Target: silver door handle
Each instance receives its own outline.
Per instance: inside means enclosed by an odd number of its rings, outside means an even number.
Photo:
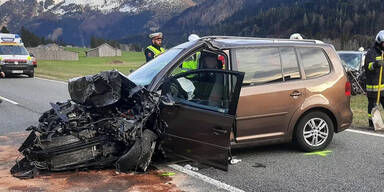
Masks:
[[[220,128],[214,128],[211,130],[213,130],[215,134],[226,134],[227,132],[228,131]]]
[[[294,91],[294,92],[289,95],[293,97],[301,96],[302,94],[302,93],[298,91]]]

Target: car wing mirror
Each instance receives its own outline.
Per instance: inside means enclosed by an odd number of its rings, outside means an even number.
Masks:
[[[161,96],[161,100],[162,104],[166,105],[167,106],[174,106],[175,104],[175,102],[173,98],[170,93],[168,93],[166,94]]]
[[[161,103],[167,106],[171,106],[175,105],[175,101],[172,95],[171,94],[170,89],[170,85],[173,79],[174,78],[169,78],[165,79],[161,87],[161,90],[162,94],[160,98],[161,99]]]

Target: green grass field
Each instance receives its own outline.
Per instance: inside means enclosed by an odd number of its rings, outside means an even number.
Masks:
[[[128,74],[131,69],[136,69],[140,66],[145,63],[145,58],[143,52],[127,52],[123,51],[121,57],[86,57],[84,51],[88,49],[78,48],[66,48],[66,50],[74,51],[79,53],[79,61],[55,61],[41,60],[37,61],[39,66],[35,69],[35,76],[40,77],[51,79],[66,81],[71,78],[81,76],[97,73],[101,71],[116,69],[125,74]]]
[[[351,97],[351,107],[353,114],[353,125],[359,127],[367,127],[368,125],[368,116],[367,111],[368,101],[366,96],[364,95],[357,95]]]
[[[367,127],[368,125],[368,116],[367,111],[368,101],[366,96],[364,95],[360,95],[356,96],[353,96],[351,99],[351,108],[353,112],[353,125],[359,127]],[[380,104],[379,112],[380,110],[381,114],[381,118],[382,116],[384,119],[384,110]]]
[[[35,70],[35,75],[39,77],[64,81],[66,81],[71,78],[81,76],[92,74],[95,74],[101,71],[116,69],[125,74],[128,74],[131,69],[136,69],[140,66],[145,63],[145,58],[143,52],[122,52],[122,57],[110,57],[92,58],[85,57],[85,49],[81,48],[66,48],[66,50],[74,51],[79,53],[79,61],[38,61],[38,66]],[[351,97],[351,108],[354,115],[353,126],[364,127],[368,126],[367,107],[367,99],[365,95],[361,95]]]

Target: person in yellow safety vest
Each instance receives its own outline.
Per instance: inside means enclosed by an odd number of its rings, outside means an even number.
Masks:
[[[146,58],[146,62],[147,62],[158,56],[164,52],[165,52],[165,49],[162,47],[163,33],[159,32],[155,33],[153,33],[149,35],[149,37],[152,41],[152,44],[146,48],[144,53]]]
[[[376,104],[378,89],[379,81],[380,69],[384,64],[383,58],[382,57],[384,49],[384,29],[377,34],[374,45],[367,53],[364,66],[366,79],[366,89],[368,101],[368,111],[369,127],[373,128],[374,126],[371,117],[371,113],[372,109]],[[384,86],[382,86],[380,93],[380,102],[384,107]],[[384,85],[384,78],[382,78],[381,84]]]
[[[190,70],[194,70],[198,68],[198,63],[200,56],[201,52],[197,52],[189,58],[183,62],[181,68],[182,68],[182,72],[186,72]]]

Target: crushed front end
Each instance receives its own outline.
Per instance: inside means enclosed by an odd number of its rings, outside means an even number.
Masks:
[[[31,178],[39,172],[44,171],[58,171],[88,168],[101,168],[115,166],[118,171],[126,172],[132,170],[146,170],[151,161],[152,155],[157,147],[156,143],[164,128],[159,117],[159,95],[148,91],[143,87],[139,87],[116,70],[99,73],[95,75],[78,78],[70,80],[68,85],[70,94],[72,100],[67,102],[51,104],[52,108],[40,117],[38,126],[32,126],[27,129],[32,132],[18,150],[25,156],[10,170],[13,175],[20,178]]]

